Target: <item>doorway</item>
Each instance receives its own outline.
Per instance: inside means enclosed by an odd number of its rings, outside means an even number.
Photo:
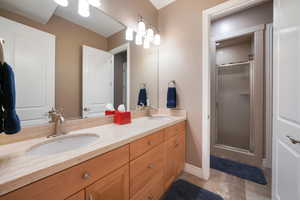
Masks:
[[[217,49],[216,42],[232,39],[246,35],[253,34],[252,39],[253,47],[256,46],[254,50],[262,51],[257,55],[264,55],[264,48],[256,48],[260,45],[264,45],[264,31],[260,29],[259,25],[254,25],[230,32],[232,33],[221,34],[217,37],[212,38],[211,33],[213,30],[212,22],[224,17],[232,15],[263,4],[267,1],[257,0],[252,1],[246,0],[241,0],[239,1],[228,1],[215,7],[208,9],[203,12],[203,53],[202,86],[202,137],[203,144],[202,147],[202,176],[204,179],[208,179],[210,174],[210,163],[211,145],[215,140],[212,136],[215,127],[211,126],[214,117],[212,111],[213,103],[211,100],[211,88],[213,87],[212,80],[212,71],[211,66],[215,64],[213,49],[212,47],[215,46],[215,50]],[[255,144],[259,147],[258,137],[251,138],[251,126],[250,130],[246,140],[247,145],[243,146],[239,145],[235,145],[233,149],[228,147],[232,147],[233,144],[223,142],[223,147],[227,148],[227,152],[232,153],[231,157],[235,158],[233,153],[237,153],[233,150],[240,150],[241,155],[254,154],[258,155],[251,157],[256,158],[262,154],[260,152],[264,153],[264,149],[262,148],[255,150],[251,144]],[[261,120],[256,120],[256,124],[252,127],[260,127],[260,131],[264,133],[265,124],[264,123],[265,118],[264,117],[265,113],[264,112],[259,116]],[[248,110],[250,114],[256,109],[251,109],[251,98],[245,98],[248,94],[244,91],[240,92],[246,101],[250,101]],[[256,91],[264,97],[264,93],[258,87],[259,84],[261,86],[265,84],[252,81],[256,86],[252,86],[253,87],[257,87]],[[247,59],[245,64],[251,69],[251,60]],[[257,79],[265,73],[263,68],[262,73],[255,73]],[[226,26],[222,26],[223,30],[230,29],[230,23],[227,23]],[[262,161],[260,157],[259,162],[253,161],[253,165],[261,165]],[[259,105],[264,104],[264,99],[260,97]],[[263,58],[258,58],[263,66],[265,62]],[[251,78],[254,76],[249,75],[249,87],[251,87]],[[266,26],[264,25],[271,22],[262,22],[263,28]],[[249,121],[249,127],[251,122],[251,116],[248,115]],[[252,61],[254,66],[257,66],[257,62]],[[243,68],[248,68],[239,66],[240,70]],[[264,80],[262,77],[258,80]],[[223,81],[224,76],[221,76]],[[246,74],[247,70],[243,72]],[[254,33],[258,31],[260,33]],[[251,74],[251,70],[248,72]]]

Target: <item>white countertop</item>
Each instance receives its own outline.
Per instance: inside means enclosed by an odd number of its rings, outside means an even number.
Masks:
[[[21,142],[0,146],[0,195],[2,195],[26,185],[73,166],[87,160],[122,146],[152,133],[158,130],[165,128],[181,121],[186,120],[186,117],[170,116],[170,119],[150,119],[149,117],[145,117],[134,119],[131,124],[123,125],[109,124],[92,128],[78,130],[69,133],[66,135],[73,135],[85,133],[90,134],[96,134],[100,137],[89,145],[78,149],[61,153],[43,156],[25,154],[32,146],[51,140],[46,137],[28,140]]]

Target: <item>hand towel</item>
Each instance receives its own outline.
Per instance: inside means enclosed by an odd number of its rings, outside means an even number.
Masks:
[[[167,97],[167,108],[176,108],[176,103],[177,105],[176,98],[177,94],[176,93],[176,88],[174,87],[170,87],[168,88]]]
[[[21,129],[20,121],[18,116],[16,113],[16,97],[15,84],[15,80],[14,73],[11,67],[6,63],[4,63],[1,68],[1,73],[2,79],[1,83],[3,96],[2,101],[2,107],[4,111],[3,124],[4,122],[3,131],[7,134],[13,134],[18,133]]]
[[[3,80],[2,73],[2,64],[0,61],[0,134],[4,131],[3,122],[4,114],[2,108],[2,103],[4,96],[3,98],[2,85],[2,78]]]
[[[147,93],[145,88],[141,88],[143,89],[140,89],[138,99],[138,105],[141,106],[147,106]]]

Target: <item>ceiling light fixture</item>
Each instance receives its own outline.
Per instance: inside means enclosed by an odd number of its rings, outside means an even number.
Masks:
[[[61,6],[66,7],[67,7],[69,3],[68,0],[54,0],[55,2],[56,3]]]
[[[133,29],[128,27],[126,30],[126,40],[128,41],[132,41],[134,36],[134,32]]]
[[[154,40],[153,43],[158,46],[158,44],[159,46],[161,42],[161,38],[159,34],[157,34],[154,36]]]
[[[83,17],[89,17],[90,15],[90,5],[87,0],[79,0],[78,5],[78,13]]]

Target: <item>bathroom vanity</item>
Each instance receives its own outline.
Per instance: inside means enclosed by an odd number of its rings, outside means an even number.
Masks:
[[[45,142],[45,138],[30,140],[22,142],[18,146],[23,146],[23,150],[12,152],[11,158],[2,161],[2,166],[0,169],[0,200],[65,200],[103,200],[140,200],[144,199],[151,200],[158,200],[182,171],[185,163],[185,130],[186,128],[185,117],[172,117],[166,119],[143,117],[134,119],[132,124],[123,126],[111,124],[92,128],[79,130],[68,134],[68,138],[72,135],[76,136],[85,133],[92,133],[99,136],[99,139],[95,139],[95,142],[79,149],[60,153],[52,155],[34,155],[28,154],[32,146]],[[14,143],[4,146],[13,148]],[[11,175],[3,175],[3,173],[12,173]],[[17,170],[21,173],[16,173],[11,170]],[[18,155],[15,159],[12,155]]]

